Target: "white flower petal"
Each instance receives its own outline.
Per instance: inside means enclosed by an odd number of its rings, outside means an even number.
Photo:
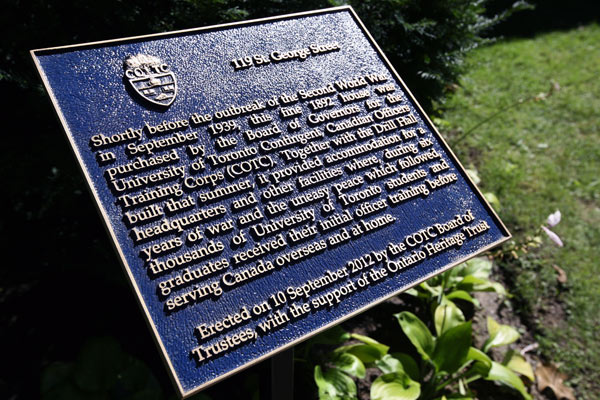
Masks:
[[[551,227],[555,226],[556,225],[560,222],[561,218],[561,212],[558,210],[548,216],[547,221],[548,225]]]
[[[545,226],[541,226],[544,231],[554,243],[560,247],[563,247],[563,243],[559,236]]]

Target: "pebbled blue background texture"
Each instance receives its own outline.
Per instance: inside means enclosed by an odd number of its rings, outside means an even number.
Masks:
[[[482,249],[510,237],[508,233],[474,188],[419,108],[372,43],[350,8],[342,8],[220,27],[57,49],[35,50],[34,57],[102,212],[149,319],[182,394],[188,395],[216,380],[305,338],[325,327],[334,325],[350,315],[407,288],[450,265],[473,256]],[[393,225],[294,265],[283,268],[234,290],[226,291],[218,300],[208,299],[170,315],[166,314],[156,292],[157,280],[149,278],[139,253],[141,246],[134,245],[122,220],[123,214],[103,175],[105,168],[99,166],[89,145],[91,136],[101,133],[109,136],[131,128],[138,129],[144,125],[189,118],[192,113],[210,114],[228,107],[323,86],[332,82],[373,73],[385,74],[397,86],[420,121],[418,126],[427,130],[425,136],[435,141],[434,148],[450,161],[450,170],[459,176],[458,182],[433,192],[426,198],[417,198],[386,210],[398,219]],[[469,208],[477,218],[486,220],[492,230],[467,242],[460,248],[447,251],[353,295],[334,307],[312,313],[250,343],[200,365],[191,358],[190,351],[199,344],[193,332],[198,324],[219,321],[228,314],[237,313],[243,305],[251,306],[267,299],[269,295],[322,275],[325,269],[335,270],[344,266],[346,262],[372,250],[381,251],[391,242],[400,242],[406,235],[437,222],[446,221]],[[174,103],[164,111],[149,107],[127,91],[123,78],[123,59],[139,53],[157,56],[170,66],[178,81],[178,92]],[[341,45],[341,51],[235,72],[229,61],[246,55],[267,54],[275,50],[290,50],[335,41]],[[209,154],[216,151],[204,125],[187,131],[200,131],[200,144],[205,144]],[[309,111],[307,102],[300,102],[303,108],[302,131],[307,131],[306,119]],[[228,334],[256,327],[257,320],[250,320]],[[227,218],[237,218],[240,213],[231,213],[230,204],[234,199],[226,199]],[[279,119],[278,113],[270,111],[280,128],[287,126],[287,121]],[[118,150],[116,165],[128,161],[124,152]],[[238,150],[246,144],[242,135],[238,132]],[[226,243],[226,250],[218,258],[231,256],[232,251]],[[179,149],[182,162],[191,163],[184,151]],[[248,129],[246,116],[243,120],[242,131]],[[254,246],[253,240],[248,233],[249,242],[245,248]],[[221,241],[228,243],[231,235]],[[285,249],[301,247],[302,243]],[[218,336],[208,342],[219,341]],[[316,206],[317,219],[321,218]]]

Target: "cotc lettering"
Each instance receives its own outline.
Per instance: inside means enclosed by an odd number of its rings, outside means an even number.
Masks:
[[[147,76],[159,73],[165,73],[169,72],[169,66],[166,64],[158,64],[154,65],[146,65],[126,70],[125,73],[126,77],[131,79],[136,78],[142,78]]]

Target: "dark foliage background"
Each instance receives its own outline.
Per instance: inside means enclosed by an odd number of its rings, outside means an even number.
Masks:
[[[4,101],[1,124],[2,154],[0,169],[2,184],[0,228],[2,265],[0,269],[0,341],[3,355],[0,365],[0,399],[49,398],[162,398],[172,396],[172,389],[161,361],[103,227],[31,62],[28,50],[33,49],[194,27],[338,5],[324,0],[169,0],[39,1],[4,0],[0,17],[0,93]],[[478,1],[456,0],[352,0],[351,3],[417,97],[429,109],[458,78],[464,53],[486,41],[485,33],[511,11],[523,8],[523,3],[510,0]],[[532,34],[539,30],[571,26],[595,18],[587,1],[572,0],[566,13],[564,2],[539,0],[538,11],[527,11],[496,27],[495,34]],[[240,399],[256,392],[257,376],[266,376],[267,366],[260,365],[207,391]],[[310,393],[310,387],[302,385],[302,389]]]

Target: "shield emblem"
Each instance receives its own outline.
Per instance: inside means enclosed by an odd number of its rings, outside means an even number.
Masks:
[[[124,61],[125,76],[134,91],[142,98],[156,105],[167,107],[173,103],[177,93],[177,86],[176,77],[167,64],[161,61],[158,57],[143,54],[139,54],[128,58]]]

